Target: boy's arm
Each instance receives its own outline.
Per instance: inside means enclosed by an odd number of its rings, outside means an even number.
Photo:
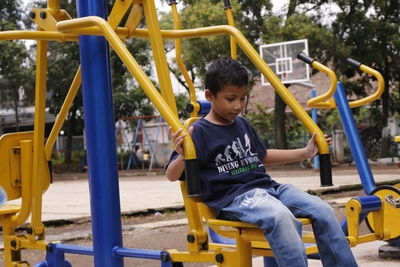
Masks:
[[[293,162],[306,160],[308,158],[308,154],[305,147],[300,149],[291,149],[287,150],[279,149],[268,149],[268,150],[262,162],[266,165],[275,165]]]
[[[314,133],[310,139],[306,147],[299,149],[282,150],[280,149],[268,149],[268,150],[262,162],[266,165],[274,165],[287,163],[306,160],[307,159],[312,159],[318,152],[318,147],[315,141],[316,133]],[[328,145],[331,145],[332,143],[331,139],[325,135],[327,139]]]
[[[166,171],[166,175],[169,180],[171,181],[175,181],[179,179],[182,175],[183,172],[185,168],[184,156],[183,143],[183,139],[188,135],[184,134],[180,134],[182,133],[182,129],[181,129],[176,132],[172,133],[171,127],[170,130],[171,141],[174,146],[175,151],[178,153],[178,157],[171,162],[168,166]],[[188,130],[189,135],[190,134],[192,133],[194,128],[190,127]]]
[[[169,164],[166,171],[166,175],[169,181],[175,181],[177,180],[181,177],[183,172],[185,168],[185,165],[183,156],[179,155],[178,157]]]

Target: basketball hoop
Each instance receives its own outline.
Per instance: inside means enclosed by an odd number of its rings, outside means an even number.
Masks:
[[[263,59],[280,79],[287,84],[297,83],[302,82],[309,81],[310,77],[309,65],[298,59],[297,58],[297,54],[301,52],[308,53],[308,46],[307,39],[303,39],[301,40],[291,41],[271,44],[265,45],[260,46],[260,54]],[[268,80],[261,74],[262,85],[269,85]]]

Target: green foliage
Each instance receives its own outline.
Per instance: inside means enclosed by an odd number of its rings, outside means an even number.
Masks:
[[[189,98],[187,94],[183,93],[176,95],[176,98],[175,96],[178,112],[179,118],[184,119],[186,119],[190,117],[190,115],[186,110],[186,104],[189,103]]]
[[[346,74],[347,78],[356,76],[356,72],[346,65],[344,59],[347,57],[352,57],[366,65],[376,68],[381,72],[385,79],[387,89],[382,96],[382,118],[378,119],[386,125],[390,110],[394,112],[397,111],[389,107],[397,105],[393,102],[397,99],[390,96],[390,91],[399,91],[400,69],[399,51],[400,43],[400,34],[399,30],[400,18],[400,1],[371,0],[367,1],[355,1],[343,0],[336,2],[340,9],[336,20],[333,24],[333,31],[338,43],[344,43],[344,48],[339,46],[335,53],[335,63],[340,72]],[[372,77],[367,76],[363,76],[360,80],[360,90],[354,92],[361,97],[365,92],[365,90],[370,89]]]
[[[276,146],[275,142],[275,138],[273,134],[276,123],[276,119],[273,113],[268,113],[262,105],[257,105],[257,111],[246,114],[246,117],[254,128],[262,141],[268,148],[282,148]],[[287,122],[285,126],[285,130],[287,135],[288,141],[288,148],[297,148],[305,146],[307,143],[309,136],[305,128],[297,118],[291,113],[287,118]]]
[[[0,87],[0,102],[1,108],[10,108],[14,109],[18,128],[18,108],[22,105],[33,101],[30,99],[26,98],[21,101],[19,93],[19,89],[23,89],[26,96],[32,95],[33,87],[31,76],[33,75],[30,62],[29,53],[23,42],[19,41],[2,41],[0,44]],[[0,31],[20,30],[23,26],[23,11],[21,1],[13,1],[8,0],[0,2]]]
[[[229,38],[226,36],[212,36],[207,38],[193,39],[185,40],[183,43],[183,58],[186,65],[191,69],[196,69],[196,73],[203,79],[205,72],[206,64],[214,60],[220,56],[229,56],[230,52],[229,45]],[[215,3],[209,0],[204,1],[197,1],[183,10],[181,14],[182,20],[182,27],[185,29],[195,28],[216,25],[226,24],[226,19],[223,12],[223,5],[222,1]]]
[[[136,116],[147,115],[152,115],[154,112],[154,108],[150,103],[144,92],[139,88],[133,87],[131,90],[121,91],[114,93],[114,101],[115,119],[120,118]]]
[[[271,136],[273,132],[274,124],[274,120],[273,115],[274,114],[265,112],[265,108],[260,105],[257,105],[257,111],[255,112],[250,112],[246,114],[246,117],[255,129],[261,140],[267,147],[272,147],[274,143],[272,138],[271,137]]]

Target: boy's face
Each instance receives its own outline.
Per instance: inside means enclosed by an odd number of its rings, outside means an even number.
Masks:
[[[242,111],[244,107],[247,91],[247,86],[239,87],[231,85],[225,85],[216,95],[212,94],[210,90],[206,89],[205,94],[206,99],[212,104],[210,113],[205,117],[215,123],[220,124],[231,124],[234,120]]]

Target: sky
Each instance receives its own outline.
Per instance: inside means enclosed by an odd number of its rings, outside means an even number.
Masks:
[[[273,9],[274,13],[276,11],[279,11],[283,6],[288,4],[289,2],[289,0],[271,0],[273,4],[274,8]],[[167,4],[165,3],[161,3],[161,1],[159,0],[155,0],[156,5],[159,9],[167,11],[169,8]],[[22,0],[22,1],[25,5],[34,1],[32,0]],[[179,4],[179,0],[178,1],[178,5]]]

